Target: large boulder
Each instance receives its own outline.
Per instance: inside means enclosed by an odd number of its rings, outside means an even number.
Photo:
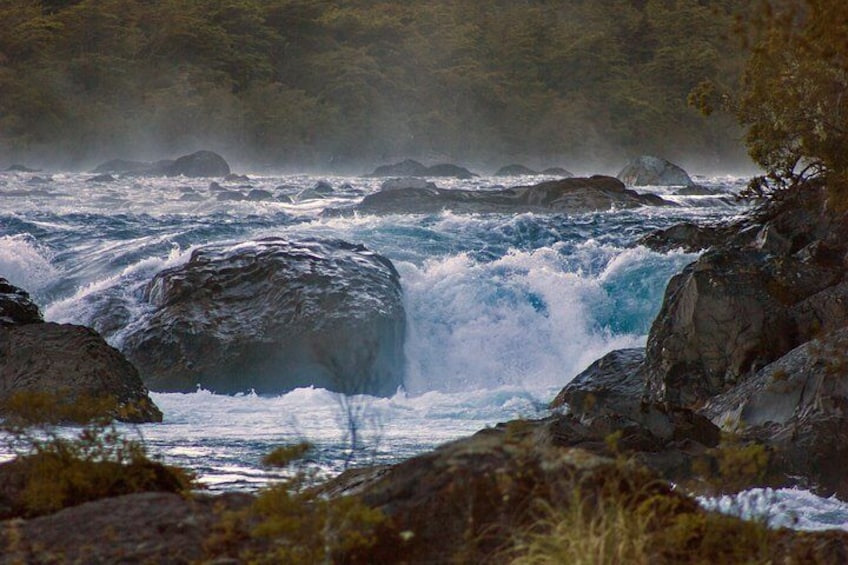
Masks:
[[[230,173],[230,168],[225,159],[213,151],[202,150],[191,154],[179,157],[170,166],[165,169],[165,175],[170,176],[203,177],[224,177]]]
[[[802,196],[782,203],[760,221],[740,224],[740,230],[723,244],[708,251],[669,282],[662,307],[650,331],[647,348],[649,394],[654,400],[687,406],[700,404],[753,376],[756,371],[822,332],[830,332],[848,324],[848,283],[845,279],[843,262],[848,255],[848,223],[843,214],[823,215],[821,209],[823,195],[812,188]]]
[[[118,351],[106,343],[101,336],[92,329],[76,325],[48,323],[33,323],[24,325],[0,327],[0,404],[7,415],[16,415],[28,401],[39,403],[46,398],[70,414],[80,413],[89,416],[107,416],[130,422],[156,422],[162,420],[162,414],[151,400],[134,366]],[[92,410],[102,410],[103,414],[87,413],[90,406]]]
[[[31,300],[27,292],[0,278],[0,417],[21,416],[28,418],[37,414],[20,414],[34,407],[27,404],[53,403],[57,414],[42,415],[60,420],[93,417],[110,417],[127,422],[156,422],[162,420],[162,413],[151,400],[136,370],[119,351],[108,345],[100,335],[90,328],[67,324],[44,323],[40,310]]]
[[[573,178],[549,181],[530,186],[523,186],[491,191],[457,190],[441,189],[433,187],[403,187],[384,190],[367,196],[356,206],[331,212],[341,214],[356,212],[370,214],[415,213],[438,213],[446,210],[458,213],[519,213],[526,212],[549,213],[578,213],[617,208],[630,208],[642,206],[659,206],[672,204],[654,195],[642,195],[628,189],[619,181],[611,177],[595,176],[589,178]]]
[[[772,452],[771,462],[772,472],[789,477],[801,477],[823,494],[835,494],[841,498],[848,496],[848,477],[845,473],[845,463],[848,459],[848,327],[805,343],[758,371],[756,375],[741,385],[709,400],[701,412],[726,429],[742,433],[744,437],[766,444]]]
[[[686,171],[677,165],[659,157],[649,156],[640,156],[627,164],[616,177],[629,186],[687,186],[695,184]]]
[[[290,242],[276,237],[233,245],[218,245],[195,250],[187,264],[161,272],[148,285],[143,294],[154,310],[151,316],[125,338],[122,349],[139,368],[146,384],[156,391],[194,391],[198,385],[222,393],[253,391],[275,395],[298,387],[315,386],[346,393],[393,394],[403,382],[405,316],[398,273],[387,259],[360,246],[337,240],[309,240]]]

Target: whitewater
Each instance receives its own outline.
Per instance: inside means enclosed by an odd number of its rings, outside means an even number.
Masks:
[[[314,445],[309,464],[324,477],[339,473],[346,465],[391,464],[502,421],[548,416],[548,403],[564,385],[593,361],[612,349],[643,346],[670,277],[697,257],[679,250],[661,254],[633,244],[639,237],[682,221],[719,222],[746,212],[728,200],[744,186],[746,178],[714,176],[694,179],[720,196],[677,196],[664,186],[639,188],[672,199],[678,206],[576,214],[450,214],[324,217],[324,209],[352,205],[381,187],[382,179],[302,175],[247,174],[249,178],[222,184],[233,191],[265,190],[273,199],[258,201],[220,201],[207,179],[120,177],[113,182],[91,182],[92,173],[0,173],[0,276],[29,291],[48,321],[99,326],[98,312],[116,308],[129,321],[150,315],[140,290],[158,271],[187,262],[193,249],[213,243],[231,243],[271,236],[297,241],[306,237],[339,238],[387,256],[400,273],[407,319],[405,386],[390,398],[347,397],[311,387],[272,397],[248,393],[228,397],[200,389],[190,394],[151,393],[164,415],[164,423],[120,427],[127,436],[141,438],[156,457],[193,470],[210,491],[255,490],[281,477],[280,472],[263,467],[260,459],[276,446],[307,440]],[[753,490],[735,496],[702,500],[703,505],[800,529],[848,528],[848,503],[795,489]],[[471,180],[436,179],[438,187],[486,191],[536,183],[551,177],[478,177]],[[306,197],[320,180],[334,188],[325,198]],[[111,344],[121,348],[122,332],[112,333]]]

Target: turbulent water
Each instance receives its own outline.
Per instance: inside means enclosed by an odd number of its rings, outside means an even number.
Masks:
[[[333,474],[349,463],[394,462],[513,417],[545,417],[546,406],[559,389],[596,358],[613,349],[643,345],[669,278],[695,257],[679,251],[661,254],[631,244],[640,236],[684,220],[716,221],[744,212],[711,196],[668,196],[681,206],[579,214],[402,215],[323,218],[323,209],[352,204],[380,187],[377,179],[298,176],[251,176],[249,181],[229,185],[234,190],[264,189],[275,196],[271,201],[218,201],[205,179],[128,178],[106,183],[87,182],[91,174],[0,174],[0,275],[30,292],[49,320],[97,326],[96,312],[118,304],[138,320],[150,314],[138,290],[160,270],[187,261],[192,249],[211,243],[233,242],[273,235],[296,240],[307,236],[334,237],[361,244],[392,259],[401,276],[407,319],[405,388],[391,398],[345,397],[319,389],[299,389],[278,397],[216,395],[202,389],[190,394],[151,394],[165,415],[164,423],[124,428],[128,435],[140,435],[157,456],[197,471],[202,482],[214,490],[254,489],[278,477],[260,464],[261,457],[277,445],[306,439],[314,444],[313,465],[321,472]],[[848,504],[798,491],[749,491],[736,498],[703,501],[726,511],[761,516],[800,528],[848,527]],[[537,177],[437,181],[440,187],[488,190],[543,180]],[[745,183],[739,178],[697,178],[700,183],[729,194]],[[300,199],[299,194],[321,180],[331,183],[335,193],[324,199]],[[111,341],[120,348],[122,335],[118,332]],[[351,423],[358,433],[351,442]],[[667,189],[646,189],[668,195]]]

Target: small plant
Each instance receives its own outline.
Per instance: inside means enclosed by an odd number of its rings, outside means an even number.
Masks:
[[[3,425],[7,444],[17,458],[6,464],[11,485],[6,516],[34,517],[93,500],[137,492],[155,491],[184,492],[196,487],[193,475],[184,470],[163,464],[149,457],[142,441],[124,438],[106,415],[115,404],[103,399],[89,398],[67,402],[60,393],[29,393],[14,394],[3,403],[6,419]],[[83,424],[75,436],[67,429],[57,428],[56,424],[70,422]]]

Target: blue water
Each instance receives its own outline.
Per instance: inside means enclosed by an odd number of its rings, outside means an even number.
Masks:
[[[54,173],[38,194],[18,195],[33,188],[30,174],[0,174],[0,275],[31,292],[49,320],[89,325],[107,331],[111,344],[121,347],[122,329],[104,328],[101,313],[108,309],[125,311],[128,325],[150,314],[140,297],[140,288],[162,269],[185,262],[193,249],[210,243],[233,242],[273,235],[287,238],[334,237],[361,244],[392,259],[401,276],[407,319],[405,388],[391,398],[355,397],[349,400],[321,389],[300,389],[278,397],[220,396],[201,390],[191,394],[152,394],[166,417],[162,424],[123,428],[126,433],[140,435],[155,454],[196,471],[202,482],[214,490],[255,489],[278,476],[260,465],[261,457],[276,445],[305,439],[315,444],[314,463],[321,473],[337,473],[353,453],[356,463],[394,462],[497,423],[519,417],[542,417],[555,393],[588,364],[612,349],[643,345],[669,278],[696,256],[678,251],[662,254],[631,245],[639,236],[684,220],[717,221],[742,213],[744,209],[697,197],[673,197],[681,206],[571,215],[519,214],[460,215],[454,214],[370,216],[323,219],[324,208],[350,204],[379,188],[379,179],[296,176],[251,176],[251,186],[291,197],[325,179],[337,189],[332,199],[297,202],[217,202],[205,179],[124,179],[108,184],[88,184],[86,174]],[[481,178],[466,182],[440,180],[441,187],[489,190],[505,180]],[[699,178],[700,182],[732,194],[744,185],[744,178]],[[848,507],[839,502],[829,527],[848,524]],[[348,414],[353,413],[361,440],[351,446]],[[179,199],[187,186],[203,197],[198,202]],[[526,184],[540,180],[516,178],[510,184]]]

